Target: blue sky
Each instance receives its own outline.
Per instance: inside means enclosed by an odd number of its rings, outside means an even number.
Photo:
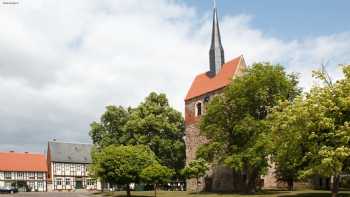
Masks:
[[[217,5],[221,16],[228,15],[238,15],[242,14],[254,17],[250,23],[252,27],[262,30],[266,35],[277,37],[284,40],[299,39],[336,33],[344,32],[350,30],[350,10],[350,0],[239,0],[217,0]],[[201,13],[206,12],[212,8],[212,0],[180,0],[186,4],[195,7],[196,10]]]

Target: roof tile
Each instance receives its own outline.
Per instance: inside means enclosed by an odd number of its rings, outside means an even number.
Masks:
[[[192,84],[186,96],[185,101],[189,100],[191,99],[202,95],[222,88],[228,85],[236,72],[237,69],[241,61],[242,56],[240,56],[222,65],[222,68],[218,74],[212,77],[213,76],[208,75],[208,72],[197,75],[192,83]]]
[[[47,172],[47,166],[46,159],[45,155],[41,154],[22,153],[10,152],[0,152],[0,171],[10,171],[31,172]]]

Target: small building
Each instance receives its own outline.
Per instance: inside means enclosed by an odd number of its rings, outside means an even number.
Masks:
[[[34,154],[26,152],[24,153],[19,153],[12,151],[8,152],[0,152],[0,187],[9,186],[14,186],[18,188],[24,192],[26,187],[30,191],[34,191],[43,192],[47,191],[47,171],[46,159],[45,155],[41,154]]]
[[[101,187],[99,183],[93,178],[89,176],[89,166],[92,162],[91,155],[91,150],[94,145],[88,144],[67,143],[52,141],[48,142],[47,163],[49,169],[48,174],[49,186],[48,184],[49,191],[66,190],[75,190],[79,189],[92,190],[99,190]]]

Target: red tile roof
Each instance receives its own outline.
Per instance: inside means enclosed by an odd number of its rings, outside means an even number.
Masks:
[[[46,159],[45,155],[39,154],[24,153],[8,152],[0,152],[0,171],[12,171],[33,172],[47,172],[47,166]]]
[[[207,74],[209,73],[203,73],[196,76],[186,96],[185,101],[202,95],[222,88],[228,85],[233,77],[234,76],[243,56],[240,56],[228,62],[223,65],[222,68],[218,74],[212,77]]]

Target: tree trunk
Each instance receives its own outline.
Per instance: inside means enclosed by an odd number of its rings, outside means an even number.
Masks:
[[[233,188],[233,192],[237,192],[239,187],[240,179],[239,173],[237,173],[237,171],[233,169],[232,168],[233,180],[233,186],[232,184]]]
[[[293,191],[294,187],[294,181],[292,180],[288,180],[287,182],[288,186],[288,190],[291,191]]]
[[[248,166],[245,172],[246,173],[245,180],[245,191],[244,189],[245,194],[254,194],[256,191],[256,184],[258,176],[258,172],[255,168],[251,169],[249,169]]]
[[[154,184],[154,197],[158,196],[157,195],[157,184]]]
[[[126,187],[127,197],[131,197],[130,185],[128,183]]]
[[[332,188],[332,197],[336,197],[338,193],[339,189],[340,176],[335,176],[333,177]]]

